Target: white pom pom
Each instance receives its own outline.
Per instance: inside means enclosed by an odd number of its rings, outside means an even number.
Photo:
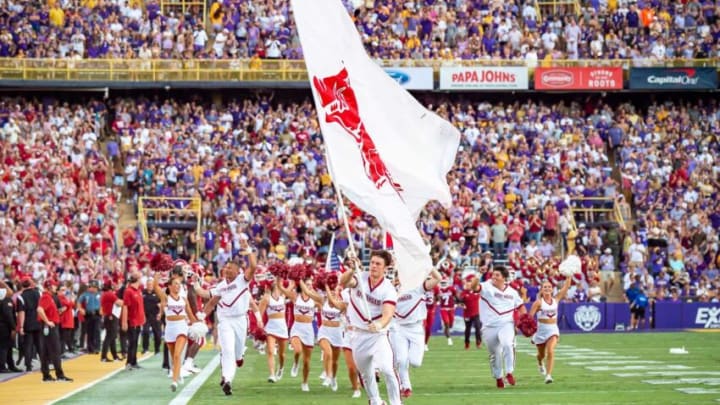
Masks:
[[[572,276],[581,272],[581,263],[580,258],[576,255],[569,255],[559,266],[559,270],[561,274],[567,277]]]
[[[203,321],[206,319],[206,314],[202,311],[198,311],[196,314],[196,318],[200,321],[202,322]]]
[[[208,332],[208,326],[203,322],[194,322],[189,328],[188,333],[188,337],[193,340],[204,339]]]

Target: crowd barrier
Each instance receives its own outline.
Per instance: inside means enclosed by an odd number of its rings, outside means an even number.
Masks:
[[[628,303],[560,303],[558,311],[558,324],[561,331],[584,332],[601,332],[626,330],[630,323],[630,309]],[[660,329],[665,330],[680,329],[720,329],[720,303],[659,302],[647,307],[645,329]],[[456,334],[464,332],[463,311],[459,307],[455,312],[455,322],[451,331]],[[442,334],[440,311],[438,307],[433,322],[433,334]],[[527,304],[528,311],[531,304]]]

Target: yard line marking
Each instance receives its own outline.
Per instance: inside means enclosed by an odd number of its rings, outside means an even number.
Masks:
[[[586,369],[593,371],[606,371],[639,370],[663,370],[668,369],[675,370],[692,369],[692,367],[681,365],[649,365],[645,366],[639,365],[632,365],[628,366],[594,366],[586,367]]]
[[[652,360],[614,360],[588,360],[584,362],[568,362],[567,364],[574,366],[601,365],[621,365],[644,364],[660,364],[663,362]]]
[[[720,394],[720,389],[710,389],[693,387],[690,387],[686,388],[676,388],[675,390],[688,394],[694,395],[701,394]]]
[[[186,405],[192,398],[197,391],[202,387],[205,382],[220,364],[220,354],[216,354],[211,360],[203,369],[170,403],[170,405]]]
[[[612,375],[623,378],[632,377],[641,377],[654,376],[671,377],[692,375],[715,376],[720,376],[720,372],[704,371],[647,371],[649,372],[629,373],[616,373]]]
[[[720,385],[720,378],[682,378],[678,379],[671,379],[649,380],[643,380],[644,383],[655,385],[664,385],[687,384],[695,384],[716,385]]]
[[[554,391],[534,391],[505,390],[505,392],[493,392],[493,395],[502,396],[534,396],[551,395],[553,396],[565,394],[596,394],[598,390],[576,390]],[[469,390],[467,391],[457,391],[441,393],[417,393],[413,392],[413,396],[434,397],[457,396],[477,395],[478,390]],[[656,392],[649,388],[648,390],[623,390],[622,393],[641,393]]]

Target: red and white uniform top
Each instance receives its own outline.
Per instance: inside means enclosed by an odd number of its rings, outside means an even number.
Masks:
[[[502,326],[507,323],[514,324],[513,312],[519,307],[523,305],[523,301],[516,290],[507,285],[502,289],[498,289],[494,287],[491,281],[481,283],[480,315],[483,327],[493,328]]]
[[[315,311],[315,303],[309,296],[307,300],[303,299],[302,294],[298,294],[294,303],[293,310],[293,314],[296,316],[301,315],[310,316],[314,315]]]
[[[250,302],[249,283],[243,275],[239,275],[230,283],[224,278],[217,286],[210,290],[212,296],[221,296],[217,305],[216,312],[219,322],[226,318],[232,318],[246,316],[249,309]]]
[[[394,316],[395,322],[400,325],[407,324],[411,324],[423,321],[427,315],[427,308],[424,304],[425,300],[425,294],[428,292],[423,285],[409,291],[403,293],[398,296],[396,310]]]
[[[371,285],[369,278],[369,273],[365,271],[362,275],[353,277],[357,284],[354,288],[350,289],[349,300],[348,317],[352,328],[362,330],[367,330],[368,324],[381,318],[384,304],[390,304],[394,306],[397,304],[397,292],[392,284],[384,278],[376,285]],[[363,302],[363,290],[364,290],[367,307]]]
[[[285,300],[284,296],[280,295],[279,299],[275,299],[271,294],[268,299],[268,304],[265,311],[268,316],[275,314],[284,314],[286,309]]]
[[[187,316],[186,307],[186,299],[181,295],[179,295],[177,300],[169,294],[167,295],[166,304],[164,309],[166,315],[171,316]]]
[[[441,309],[449,310],[455,308],[455,302],[456,290],[454,286],[448,286],[440,289],[439,294],[440,305]]]
[[[322,317],[323,325],[325,321],[341,321],[341,315],[342,317],[341,311],[331,306],[327,300],[323,305],[321,315],[322,313]]]
[[[427,308],[432,309],[434,309],[437,303],[436,301],[436,297],[438,296],[440,290],[438,286],[437,285],[431,290],[425,291],[424,297],[425,303]]]
[[[551,299],[551,303],[547,303],[547,302],[544,298],[540,298],[541,304],[539,311],[537,313],[537,319],[540,320],[557,319],[558,309],[558,302],[553,298]]]

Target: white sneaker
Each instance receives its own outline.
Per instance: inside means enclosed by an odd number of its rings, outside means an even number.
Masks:
[[[429,350],[429,348],[427,344],[426,343],[424,350],[426,351],[424,352],[428,352]]]
[[[308,392],[310,391],[309,387],[307,383],[303,383],[302,385],[301,383],[301,390],[304,392]]]
[[[331,384],[330,386],[332,391],[335,392],[338,390],[338,386],[336,378],[332,378],[331,380]]]
[[[546,370],[544,365],[543,364],[539,364],[538,366],[538,370],[541,375],[546,375]]]
[[[295,363],[292,368],[291,371],[291,377],[293,377],[293,378],[298,376],[299,364],[297,363]]]
[[[360,398],[361,396],[361,391],[359,390],[355,390],[353,393],[352,398]]]
[[[280,368],[276,373],[277,381],[280,381],[282,379],[284,372],[284,368]]]
[[[549,374],[547,375],[546,375],[545,379],[545,383],[548,384],[552,383],[553,381],[553,379],[551,375]]]
[[[448,338],[448,346],[452,346],[453,344],[452,338]]]
[[[331,384],[331,379],[329,378],[325,378],[322,383],[322,386],[325,387],[329,387]]]
[[[192,365],[188,370],[193,373],[198,373],[202,371],[202,370],[194,365]]]
[[[271,383],[276,383],[277,381],[277,380],[276,376],[272,375],[271,374],[268,378],[268,382]]]
[[[327,377],[326,372],[323,370],[319,377],[321,379],[326,379]]]
[[[191,376],[192,374],[191,372],[183,368],[182,367],[180,374],[181,378],[183,378]]]
[[[173,376],[172,370],[169,370],[168,374],[168,378],[172,378]]]

